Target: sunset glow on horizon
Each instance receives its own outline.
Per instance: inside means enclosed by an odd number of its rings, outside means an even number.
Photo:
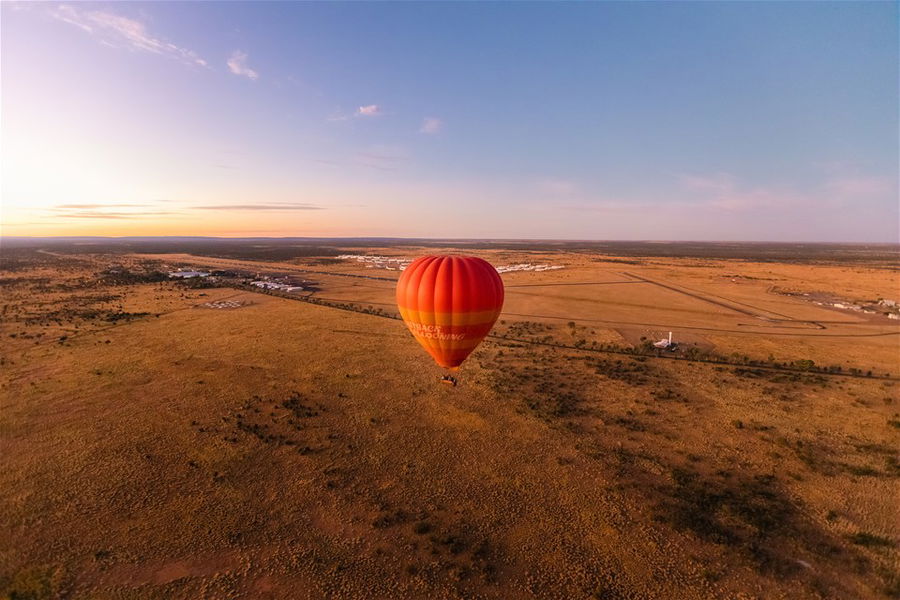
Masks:
[[[900,242],[898,196],[898,3],[596,3],[592,4],[310,3],[2,3],[2,236],[266,236],[727,240]]]

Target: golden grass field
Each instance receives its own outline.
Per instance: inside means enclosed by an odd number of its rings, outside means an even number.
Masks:
[[[24,253],[3,271],[2,468],[0,472],[0,590],[7,598],[760,598],[883,598],[900,596],[900,321],[823,307],[779,291],[833,294],[843,299],[900,298],[900,271],[883,265],[762,263],[733,260],[613,257],[587,253],[476,251],[495,265],[528,262],[566,266],[558,271],[504,273],[508,299],[494,333],[463,365],[456,389],[438,383],[442,372],[394,318],[392,273],[349,262],[302,259],[272,262],[171,254],[84,254]],[[378,314],[341,309],[235,287],[191,288],[172,281],[128,282],[102,275],[111,266],[137,273],[164,265],[292,275],[316,281],[316,291],[297,294]],[[676,339],[729,360],[721,364],[601,351],[657,339],[672,329]],[[841,374],[753,368],[744,359],[842,367]],[[435,249],[370,247],[369,253],[413,257]],[[234,309],[202,306],[223,298],[241,303]],[[851,368],[874,376],[847,377]]]

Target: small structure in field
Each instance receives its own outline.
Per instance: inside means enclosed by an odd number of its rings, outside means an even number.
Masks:
[[[178,271],[173,271],[168,273],[168,276],[174,278],[181,278],[183,279],[201,277],[206,277],[210,275],[210,272],[205,272],[190,270],[180,270]]]
[[[205,303],[199,306],[204,308],[217,309],[233,309],[240,308],[246,305],[247,303],[243,301],[229,300],[219,300]]]
[[[653,343],[653,347],[660,349],[666,349],[670,351],[674,351],[677,347],[677,343],[672,341],[673,335],[671,331],[669,331],[667,339],[665,338]]]

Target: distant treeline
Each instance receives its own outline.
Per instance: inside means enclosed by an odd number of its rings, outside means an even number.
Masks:
[[[188,238],[158,238],[154,239],[110,238],[69,239],[63,238],[3,238],[3,247],[21,250],[45,249],[61,254],[122,254],[126,253],[155,254],[182,253],[200,256],[244,260],[281,261],[304,257],[334,257],[343,253],[340,249],[302,241],[233,239],[217,238],[204,239]]]
[[[332,257],[342,253],[342,249],[374,247],[421,248],[451,248],[463,250],[492,250],[587,253],[623,257],[652,257],[730,259],[781,262],[880,263],[900,269],[900,244],[791,243],[747,242],[682,242],[535,240],[467,240],[409,238],[203,238],[199,237],[67,238],[26,238],[4,237],[0,242],[4,248],[44,248],[67,253],[186,253],[204,256],[256,260],[285,260],[302,257]]]

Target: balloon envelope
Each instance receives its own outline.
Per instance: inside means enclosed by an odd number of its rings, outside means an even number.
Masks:
[[[502,280],[497,272],[488,262],[476,257],[454,256],[427,256],[415,260],[403,272],[397,284],[397,302],[400,313],[410,332],[440,366],[454,369],[461,364],[489,332],[501,312],[504,296]]]

